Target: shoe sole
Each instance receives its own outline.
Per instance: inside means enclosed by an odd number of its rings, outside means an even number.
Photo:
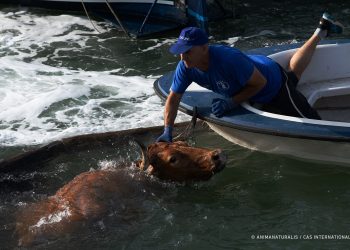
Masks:
[[[322,19],[326,20],[327,21],[331,24],[330,27],[330,31],[334,33],[338,33],[338,34],[342,33],[345,27],[344,26],[344,25],[337,21],[333,21],[331,17],[329,15],[323,14]]]

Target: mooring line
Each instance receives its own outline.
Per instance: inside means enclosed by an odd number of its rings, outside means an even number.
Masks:
[[[112,7],[110,5],[108,1],[109,0],[105,0],[106,3],[111,12],[118,23],[122,29],[128,37],[132,37],[130,35],[124,27],[122,23],[115,12],[114,11]]]
[[[81,0],[82,5],[84,9],[86,15],[90,21],[93,27],[97,32],[101,34],[103,32],[100,32],[94,24],[92,20],[89,15],[84,3],[84,0]]]

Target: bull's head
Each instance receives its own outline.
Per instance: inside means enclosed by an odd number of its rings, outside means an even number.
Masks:
[[[140,165],[140,168],[146,170],[149,174],[156,175],[158,178],[176,181],[207,180],[213,176],[216,173],[220,171],[225,167],[226,159],[221,150],[212,150],[204,148],[197,148],[189,146],[186,142],[182,142],[178,141],[173,143],[160,142],[151,144],[147,148],[138,142],[138,143],[142,149],[143,155],[143,159]]]

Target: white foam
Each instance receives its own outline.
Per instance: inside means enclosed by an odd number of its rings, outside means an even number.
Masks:
[[[147,47],[149,48],[143,49],[142,48],[141,52],[146,52],[151,51],[157,49],[162,46],[166,45],[170,45],[174,43],[175,43],[176,39],[165,39],[162,41],[158,39],[151,39],[147,40],[147,41],[155,43],[155,45],[151,46]],[[135,52],[134,54],[136,54]]]
[[[80,17],[67,15],[51,16],[39,16],[26,11],[20,11],[15,13],[11,12],[8,13],[0,12],[0,19],[2,20],[0,28],[1,28],[2,37],[0,40],[0,48],[3,49],[7,47],[12,51],[18,53],[18,55],[29,55],[33,56],[37,52],[37,48],[48,46],[54,43],[62,42],[62,41],[75,43],[80,47],[86,46],[87,37],[83,35],[87,33],[91,34],[97,34],[97,31],[91,29],[91,25],[87,19]],[[75,27],[83,27],[91,31],[80,30]],[[98,26],[99,30],[107,31],[104,27]],[[27,49],[24,54],[23,49]]]
[[[242,37],[243,36],[232,37],[225,40],[220,41],[221,43],[225,43],[232,47],[234,47],[237,42],[243,40],[245,40],[262,36],[276,36],[276,32],[269,30],[263,30],[259,32],[259,33],[248,36]],[[286,34],[286,32],[282,30],[281,34]]]
[[[117,165],[116,161],[108,160],[101,160],[103,161],[99,161],[98,164],[99,169],[104,170],[116,170]]]
[[[79,134],[121,130],[140,127],[159,125],[163,124],[163,111],[164,107],[159,98],[154,94],[153,86],[156,76],[127,76],[117,75],[122,70],[117,68],[107,71],[87,71],[56,66],[49,66],[47,62],[49,58],[59,60],[60,53],[70,53],[74,56],[84,52],[89,45],[89,39],[100,42],[104,41],[91,26],[89,20],[85,18],[67,15],[51,16],[38,16],[24,9],[17,12],[0,12],[1,23],[0,30],[0,146],[26,145],[47,143],[51,141]],[[166,40],[161,42],[157,40],[150,40],[154,45],[144,50],[152,50],[172,41]],[[185,115],[180,113],[176,121],[181,121],[190,119]],[[100,31],[109,32],[108,27],[97,24]],[[63,42],[63,46],[55,45]],[[110,57],[105,60],[113,61]],[[124,68],[124,72],[129,70]]]
[[[229,38],[226,40],[220,41],[223,43],[225,43],[232,47],[234,47],[236,42],[237,42],[243,38],[239,36],[237,37],[233,37]]]
[[[39,219],[39,221],[34,225],[30,226],[30,229],[37,228],[38,228],[44,225],[50,224],[57,223],[61,221],[65,218],[69,217],[71,214],[71,212],[68,206],[66,206],[65,205],[64,210],[53,213]]]

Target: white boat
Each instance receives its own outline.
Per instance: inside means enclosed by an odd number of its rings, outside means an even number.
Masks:
[[[310,104],[317,109],[323,120],[299,118],[275,114],[263,111],[246,102],[226,116],[218,118],[211,114],[211,100],[220,96],[193,83],[185,93],[180,104],[180,109],[191,115],[195,106],[198,110],[198,117],[206,121],[213,130],[228,140],[249,149],[319,161],[350,165],[350,159],[350,41],[346,40],[331,44],[324,44],[318,46],[310,64],[300,80],[298,88],[307,98]],[[285,68],[296,49],[285,47],[275,47],[256,50],[252,53],[267,54]],[[172,80],[173,71],[157,80],[154,85],[157,94],[163,99],[167,97]]]

